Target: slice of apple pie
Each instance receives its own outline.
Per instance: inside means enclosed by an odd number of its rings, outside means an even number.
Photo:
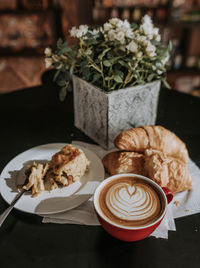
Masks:
[[[51,183],[55,188],[55,182],[59,185],[66,186],[80,179],[85,173],[88,169],[89,165],[89,162],[85,155],[83,151],[70,144],[68,144],[62,148],[59,152],[52,156],[52,158],[50,162],[49,163],[49,169],[47,175],[47,177],[51,179]]]

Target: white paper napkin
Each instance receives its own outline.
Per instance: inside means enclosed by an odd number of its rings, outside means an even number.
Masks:
[[[169,204],[168,209],[166,215],[164,219],[159,226],[151,235],[158,238],[168,238],[168,231],[175,231],[176,229],[174,219],[177,218],[190,215],[195,214],[200,212],[200,170],[190,158],[188,165],[192,177],[193,183],[193,189],[189,191],[185,191],[180,193],[175,194],[173,201]],[[92,225],[100,225],[95,213],[93,206],[93,201],[91,197],[89,200],[78,207],[69,211],[53,214],[46,216],[44,214],[43,221],[45,223],[75,224]],[[103,156],[109,152],[99,146],[79,141],[73,141],[72,143],[75,145],[80,145],[92,151],[98,155],[102,159]],[[110,150],[115,151],[116,149]]]

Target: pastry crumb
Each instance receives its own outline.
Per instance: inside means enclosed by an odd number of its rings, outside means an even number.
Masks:
[[[174,203],[177,207],[180,203],[179,201],[174,201]]]

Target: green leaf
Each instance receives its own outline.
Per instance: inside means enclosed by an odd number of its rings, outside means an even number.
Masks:
[[[60,55],[62,55],[63,54],[71,51],[71,48],[69,47],[63,47],[63,48],[59,50],[57,54]]]
[[[54,73],[53,82],[55,82],[56,81],[59,75],[61,70],[59,70],[61,69],[57,70],[55,74]]]
[[[67,86],[66,85],[66,80],[61,80],[56,83],[61,87]]]
[[[65,98],[67,94],[67,88],[66,87],[62,87],[59,92],[59,97],[60,101],[64,101]]]
[[[151,82],[155,76],[155,75],[156,74],[152,73],[148,76],[147,81],[150,82]]]
[[[102,59],[106,54],[110,49],[111,51],[111,48],[108,48],[104,50],[98,57],[101,61]]]
[[[63,42],[61,38],[59,38],[57,42],[57,48],[59,49],[63,48],[62,47]]]
[[[108,60],[104,60],[103,63],[104,66],[108,67],[112,66],[112,63]]]
[[[70,75],[72,75],[74,72],[74,66],[72,65],[69,70]]]
[[[110,76],[105,77],[105,79],[106,81],[114,79],[114,75]]]
[[[114,78],[115,81],[119,83],[122,83],[123,81],[121,77],[119,76],[121,75],[115,75]]]
[[[125,62],[121,60],[119,60],[118,63],[122,66],[128,68],[130,68],[130,66]]]
[[[161,80],[166,88],[171,89],[171,87],[168,82],[167,82],[165,78],[161,79]]]
[[[168,51],[171,52],[172,50],[172,45],[173,47],[171,40],[170,41],[168,47]]]
[[[90,82],[93,83],[100,79],[101,77],[102,76],[98,73],[95,73],[93,76],[93,80]]]
[[[133,22],[133,23],[130,24],[132,29],[134,30],[138,28],[138,25],[137,24]]]

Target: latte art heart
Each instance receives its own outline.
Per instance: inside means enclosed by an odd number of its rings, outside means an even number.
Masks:
[[[141,221],[149,219],[155,216],[160,208],[160,204],[158,196],[154,190],[146,184],[137,182],[133,185],[128,182],[121,182],[114,184],[108,189],[105,202],[108,209],[114,216],[123,220],[130,221]]]

